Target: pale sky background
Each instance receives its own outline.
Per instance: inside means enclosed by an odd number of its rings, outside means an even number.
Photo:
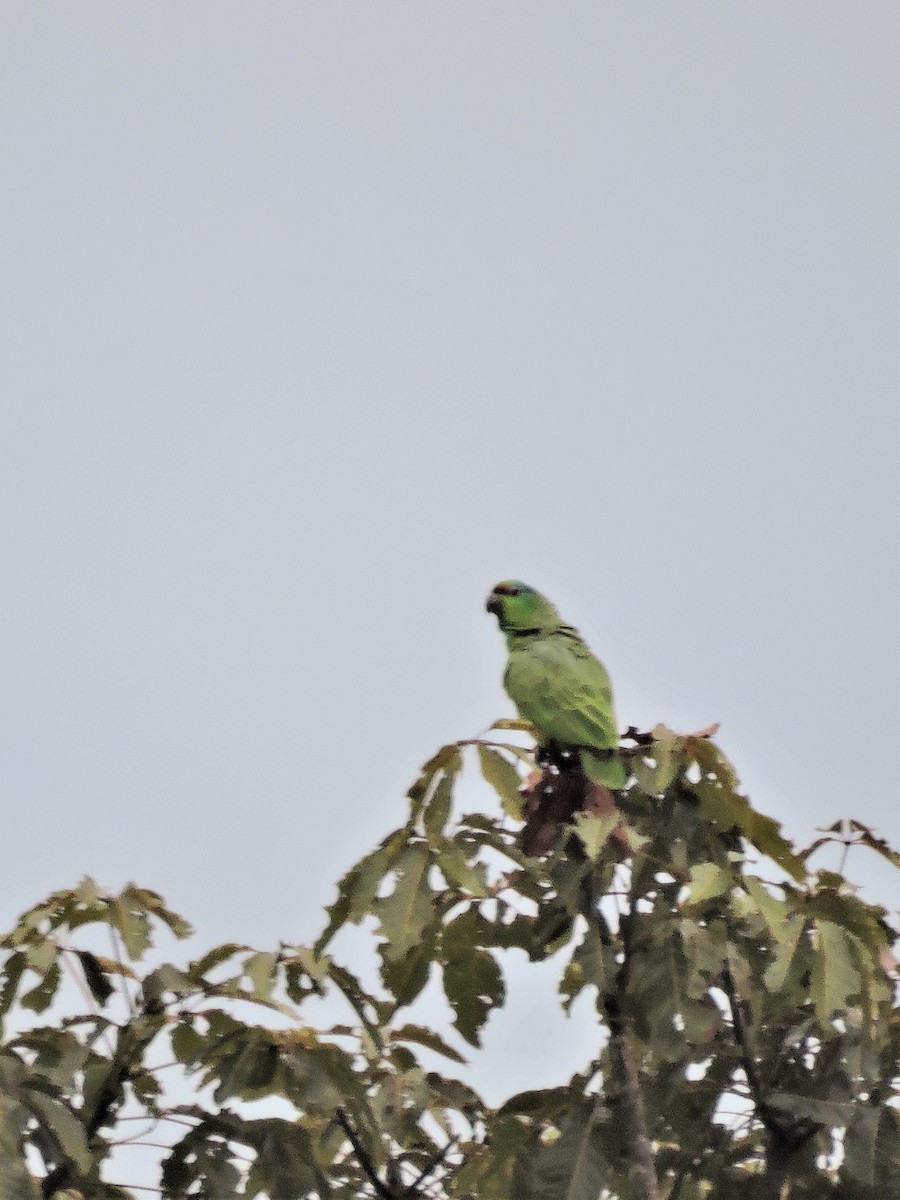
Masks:
[[[855,815],[898,842],[897,54],[893,2],[611,3],[54,3],[6,2],[0,9],[0,228],[2,232],[2,777],[5,809],[0,928],[45,893],[90,873],[111,887],[131,878],[157,889],[198,925],[202,942],[312,938],[340,874],[405,816],[403,791],[434,748],[512,712],[499,684],[505,653],[483,600],[495,580],[515,575],[548,592],[611,669],[621,722],[691,729],[714,721],[755,802],[803,842],[841,815]],[[510,1034],[545,1002],[491,1027],[500,1088],[562,1081],[517,1073]],[[862,853],[848,868],[883,903],[896,903],[896,878]]]

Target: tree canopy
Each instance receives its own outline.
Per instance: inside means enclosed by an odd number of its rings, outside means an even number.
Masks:
[[[885,910],[864,900],[842,871],[816,866],[825,845],[860,846],[900,866],[898,854],[857,820],[838,821],[802,850],[742,794],[732,765],[708,735],[678,736],[663,727],[625,739],[630,786],[614,794],[590,784],[570,763],[540,759],[516,743],[525,724],[501,720],[484,737],[446,744],[427,762],[409,792],[409,818],[346,873],[317,942],[259,950],[227,943],[188,961],[150,965],[147,955],[159,927],[185,938],[192,930],[154,891],[131,884],[113,895],[88,878],[27,910],[2,940],[0,1080],[0,1198],[52,1197],[119,1200],[153,1194],[116,1173],[122,1143],[156,1145],[162,1196],[431,1200],[821,1200],[871,1200],[900,1192],[900,1023],[893,927]],[[520,1092],[493,1108],[478,1095],[465,1071],[459,1038],[477,1052],[487,1021],[506,999],[508,955],[558,964],[559,1000],[566,1010],[587,990],[596,1007],[596,1032],[579,1073],[553,1087]],[[338,931],[355,922],[369,931],[378,950],[379,978],[365,979],[333,949]],[[500,800],[494,813],[459,813],[455,791],[462,772],[476,766]],[[428,985],[443,989],[456,1032],[411,1023],[404,1012]],[[340,1000],[348,1014],[342,1024],[321,1022]]]

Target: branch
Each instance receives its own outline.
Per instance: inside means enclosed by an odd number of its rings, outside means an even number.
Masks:
[[[616,976],[614,989],[603,996],[603,1003],[610,1032],[609,1049],[614,1079],[621,1099],[626,1142],[629,1146],[629,1174],[636,1200],[660,1200],[652,1142],[649,1133],[632,1028],[627,1013],[627,993],[632,950],[631,931],[634,910],[630,908],[620,920],[620,933],[624,955],[623,962]]]
[[[765,1099],[765,1088],[758,1070],[749,1032],[744,1021],[743,1012],[727,954],[722,977],[732,1016],[732,1023],[741,1061],[758,1117],[767,1132],[766,1173],[758,1179],[758,1200],[779,1200],[795,1152],[823,1126],[817,1122],[794,1118],[773,1108]]]
[[[404,1197],[412,1198],[418,1194],[419,1187],[423,1182],[445,1159],[451,1150],[457,1143],[457,1139],[452,1139],[431,1159],[419,1173],[414,1181],[404,1190]]]
[[[763,1111],[766,1107],[763,1097],[763,1085],[756,1065],[755,1056],[743,1018],[740,1000],[738,996],[728,957],[726,953],[723,975],[724,989],[728,998],[731,1011],[734,1031],[740,1053],[740,1059],[755,1104],[760,1113],[760,1118],[765,1120]]]
[[[374,1188],[377,1194],[385,1200],[398,1200],[397,1195],[380,1180],[374,1163],[358,1136],[344,1108],[337,1108],[336,1113],[337,1119],[351,1144],[362,1169]]]

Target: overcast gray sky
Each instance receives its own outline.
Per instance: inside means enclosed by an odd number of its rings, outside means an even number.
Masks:
[[[54,3],[6,2],[0,11],[0,219],[2,223],[2,771],[5,811],[0,926],[38,897],[89,872],[110,886],[135,877],[195,920],[205,941],[310,938],[344,869],[404,817],[403,790],[432,749],[512,711],[500,688],[504,649],[483,600],[497,578],[520,576],[550,594],[610,667],[622,722],[692,729],[714,720],[755,802],[799,838],[847,813],[898,839],[897,6],[888,2],[610,3]],[[887,869],[862,857],[849,866],[886,903],[895,886]]]

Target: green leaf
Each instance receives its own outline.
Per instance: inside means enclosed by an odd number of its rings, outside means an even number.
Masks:
[[[434,897],[428,878],[432,863],[431,852],[423,842],[414,842],[403,850],[392,868],[397,876],[395,886],[390,895],[378,900],[374,906],[387,943],[383,951],[386,960],[393,961],[403,958],[418,942],[425,927],[434,917]]]
[[[455,885],[472,896],[481,898],[489,895],[485,877],[487,869],[483,863],[469,863],[461,847],[456,842],[444,842],[436,856],[436,863],[451,886]]]
[[[41,982],[19,997],[19,1005],[37,1013],[44,1012],[52,1004],[61,981],[61,975],[58,961],[53,963]]]
[[[523,798],[521,793],[522,781],[514,765],[503,755],[488,746],[478,744],[478,752],[480,765],[483,777],[499,796],[504,811],[514,820],[521,820],[523,805]]]
[[[771,892],[760,880],[753,876],[745,875],[742,881],[743,886],[749,895],[771,931],[775,936],[779,937],[792,910],[791,906],[784,900],[780,899]]]
[[[273,1200],[293,1200],[297,1197],[321,1193],[320,1175],[317,1169],[316,1158],[309,1134],[300,1124],[278,1118],[265,1118],[249,1123],[248,1140],[256,1152],[256,1159],[250,1171],[245,1195],[256,1196],[263,1193]],[[216,1190],[214,1195],[218,1197],[227,1194]]]
[[[593,985],[600,994],[609,986],[616,973],[615,952],[613,946],[604,946],[595,925],[587,929],[581,942],[574,952],[563,973],[558,990],[563,997],[563,1009],[569,1012],[575,999],[585,987]]]
[[[392,1033],[392,1041],[409,1042],[423,1046],[451,1060],[464,1065],[467,1060],[435,1031],[423,1026],[412,1024],[407,1024]]]
[[[519,731],[527,733],[537,738],[538,732],[535,726],[530,722],[521,719],[503,718],[495,721],[489,726],[489,730],[498,730]]]
[[[443,745],[422,767],[418,778],[408,790],[407,795],[412,803],[413,817],[415,818],[435,775],[442,769],[457,770],[460,760],[460,749],[456,742]]]
[[[57,955],[57,946],[54,940],[49,937],[40,941],[32,943],[26,950],[26,958],[28,967],[39,973],[44,974],[55,960]]]
[[[622,821],[620,812],[614,811],[598,816],[584,812],[578,812],[574,814],[572,822],[576,835],[583,844],[586,855],[592,862],[596,862],[613,831]]]
[[[776,941],[774,957],[763,975],[763,982],[769,992],[777,992],[784,986],[801,938],[805,928],[805,919],[797,914],[788,917],[778,930],[774,930]]]
[[[700,904],[710,899],[727,894],[731,889],[733,881],[729,872],[712,862],[703,862],[691,867],[688,883],[690,894],[688,902],[692,905]]]
[[[408,841],[408,830],[402,827],[389,835],[377,849],[362,859],[343,877],[338,886],[338,899],[325,909],[329,916],[329,921],[313,947],[316,953],[321,953],[336,932],[346,923],[356,923],[372,911],[379,888],[385,875],[390,869]]]
[[[375,907],[387,944],[383,950],[386,960],[395,961],[402,958],[416,946],[424,929],[434,918],[434,896],[428,881],[428,873],[432,862],[430,849],[423,843],[412,843],[403,850],[393,866],[397,879],[393,892],[375,903]]]
[[[40,1195],[37,1183],[28,1171],[22,1148],[28,1115],[25,1109],[12,1096],[0,1091],[0,1195],[8,1200],[37,1200]]]
[[[535,1200],[597,1200],[605,1188],[608,1178],[607,1161],[593,1120],[594,1100],[585,1098],[576,1104],[558,1124],[559,1137],[538,1143],[524,1168],[529,1178],[531,1193]]]
[[[279,1050],[268,1030],[246,1028],[241,1038],[231,1038],[229,1044],[235,1048],[232,1053],[222,1054],[218,1057],[214,1068],[206,1077],[219,1077],[213,1097],[219,1105],[232,1096],[247,1100],[261,1098],[275,1090],[275,1080],[279,1065]]]
[[[444,774],[437,783],[429,799],[424,812],[423,825],[425,834],[429,842],[434,844],[443,838],[444,832],[450,813],[452,797],[454,774]]]
[[[188,974],[198,979],[204,976],[215,967],[240,953],[249,951],[250,947],[244,944],[232,943],[225,943],[210,950],[198,959],[190,963],[188,969]]]
[[[183,939],[192,935],[194,931],[192,926],[182,917],[167,907],[162,897],[155,891],[129,884],[121,895],[121,901],[127,905],[132,905],[152,914],[169,928],[177,938]]]
[[[657,725],[652,732],[654,740],[650,747],[638,747],[636,752],[630,755],[627,761],[641,791],[650,796],[656,796],[666,791],[678,775],[682,765],[683,755],[682,740],[664,725]]]
[[[410,1004],[420,993],[428,983],[431,965],[434,960],[436,937],[436,926],[432,926],[425,930],[415,946],[401,958],[388,958],[385,953],[386,945],[382,947],[382,960],[380,974],[385,987],[393,996],[398,1007]]]
[[[3,969],[2,984],[0,988],[0,1016],[6,1013],[14,1002],[18,988],[19,981],[26,968],[25,954],[20,951],[14,951],[7,959]]]
[[[878,1187],[881,1196],[887,1196],[900,1182],[900,1112],[894,1107],[886,1105],[878,1107],[867,1104],[856,1107],[843,1141],[844,1157],[841,1174],[867,1187]]]
[[[443,980],[445,994],[455,1013],[455,1026],[463,1037],[472,1045],[480,1046],[480,1032],[491,1010],[502,1005],[505,998],[505,987],[500,969],[495,959],[489,952],[473,946],[467,954],[451,958],[444,963]]]
[[[81,964],[87,985],[93,997],[102,1006],[115,990],[106,975],[97,956],[88,951],[79,950],[75,952]]]
[[[178,997],[188,996],[200,990],[196,979],[169,963],[165,963],[144,977],[142,988],[145,1004],[155,1005],[164,1003],[165,995],[170,993]]]
[[[812,969],[811,994],[820,1025],[827,1026],[834,1014],[847,1008],[850,997],[859,993],[861,984],[860,977],[854,965],[854,954],[845,932],[840,926],[828,921],[818,921],[815,927],[816,943]]]
[[[700,801],[701,816],[706,820],[714,822],[724,831],[736,828],[752,844],[760,851],[768,856],[800,883],[806,879],[806,870],[803,860],[795,854],[791,845],[780,833],[780,823],[752,808],[746,798],[717,782],[702,779],[699,783],[691,785],[691,789]]]
[[[23,1103],[52,1134],[63,1155],[77,1167],[79,1171],[86,1174],[90,1171],[93,1159],[87,1140],[85,1129],[78,1117],[63,1103],[42,1092],[26,1087],[21,1089],[20,1096]]]
[[[129,957],[134,960],[140,960],[151,943],[150,925],[145,912],[129,905],[123,898],[117,898],[112,901],[111,910],[112,922],[121,935]]]
[[[900,854],[889,845],[885,839],[878,837],[870,827],[854,819],[850,819],[849,824],[852,830],[857,834],[856,843],[865,846],[879,854],[896,867],[900,868]]]
[[[201,1058],[206,1039],[193,1028],[192,1019],[189,1017],[180,1021],[172,1031],[171,1038],[172,1050],[177,1061],[187,1066],[194,1064]]]
[[[244,964],[244,974],[251,981],[255,997],[262,999],[270,999],[275,982],[276,974],[277,956],[273,953],[256,953],[247,958]]]

